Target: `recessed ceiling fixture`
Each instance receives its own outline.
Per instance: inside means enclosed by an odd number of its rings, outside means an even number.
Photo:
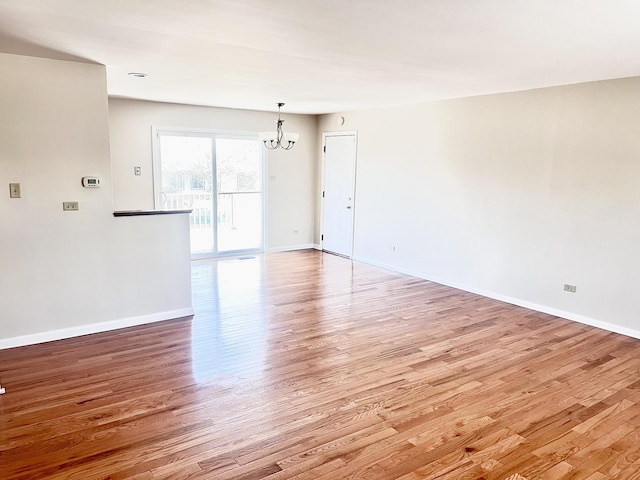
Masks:
[[[148,77],[148,74],[140,72],[132,72],[128,73],[129,76],[139,78],[144,78]]]
[[[266,148],[271,149],[276,149],[279,147],[285,150],[290,150],[298,139],[300,134],[294,133],[284,133],[282,127],[283,122],[285,121],[280,118],[280,108],[286,104],[281,102],[277,103],[278,111],[277,130],[268,132],[260,132],[260,138],[263,142]]]

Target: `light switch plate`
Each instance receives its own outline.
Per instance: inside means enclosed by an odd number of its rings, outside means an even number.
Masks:
[[[11,183],[9,184],[10,194],[10,198],[21,198],[21,194],[20,183]]]

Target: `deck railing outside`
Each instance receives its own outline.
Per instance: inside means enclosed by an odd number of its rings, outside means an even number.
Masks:
[[[247,249],[248,248],[259,248],[261,243],[261,207],[254,202],[260,201],[261,192],[225,192],[217,194],[217,211],[218,251]],[[211,251],[213,238],[213,222],[217,220],[212,207],[212,194],[207,192],[197,193],[185,193],[163,194],[163,208],[170,209],[191,209],[190,221],[192,253]]]

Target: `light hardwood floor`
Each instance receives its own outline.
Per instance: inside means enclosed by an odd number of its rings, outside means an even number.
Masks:
[[[640,479],[640,341],[312,250],[192,264],[195,318],[187,318],[40,345],[0,351],[0,377],[8,392],[0,398],[0,478],[5,479],[324,479],[589,479]]]

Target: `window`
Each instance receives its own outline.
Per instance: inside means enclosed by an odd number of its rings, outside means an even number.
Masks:
[[[200,173],[194,173],[192,172],[190,176],[191,184],[191,190],[204,190],[205,188],[205,179],[204,174]]]

